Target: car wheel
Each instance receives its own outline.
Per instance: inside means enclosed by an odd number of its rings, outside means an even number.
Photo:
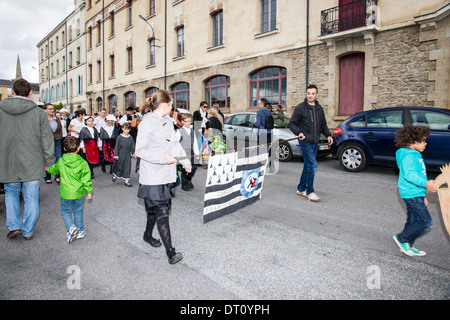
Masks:
[[[291,160],[293,156],[292,150],[287,142],[280,142],[276,144],[275,145],[275,153],[279,161],[286,162]]]
[[[355,172],[359,171],[365,168],[366,164],[366,155],[362,147],[354,144],[350,144],[342,147],[339,153],[339,159],[340,163],[344,169],[348,171]]]

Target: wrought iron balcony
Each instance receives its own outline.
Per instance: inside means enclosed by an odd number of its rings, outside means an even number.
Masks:
[[[377,15],[376,7],[379,0],[357,0],[346,4],[321,11],[321,36],[335,33],[370,25],[376,24],[376,13]]]

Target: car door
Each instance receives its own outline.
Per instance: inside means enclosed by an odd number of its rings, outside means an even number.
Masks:
[[[234,115],[228,115],[224,120],[224,124],[223,128],[224,136],[226,139],[226,140],[231,139],[233,134],[234,130],[232,122],[233,118],[234,120]]]
[[[430,127],[430,136],[426,139],[427,144],[426,148],[422,154],[422,156],[427,166],[441,166],[447,163],[450,163],[450,114],[433,110],[411,109],[410,114],[411,124],[414,126],[419,126],[424,125]]]
[[[258,139],[257,141],[258,130],[254,125],[254,124],[256,120],[256,113],[249,113],[247,126],[249,128],[247,132],[249,140],[250,146],[256,146]]]
[[[227,143],[227,147],[236,149],[235,150],[244,148],[245,146],[249,144],[249,132],[251,129],[248,124],[248,113],[239,113],[234,115],[228,120],[228,118],[224,126],[224,129],[226,133]]]
[[[366,119],[367,123],[365,132],[362,136],[370,150],[373,160],[380,162],[395,162],[395,153],[396,149],[394,140],[395,140],[395,133],[403,127],[404,120],[403,109],[397,109],[395,110],[382,110],[368,114]]]

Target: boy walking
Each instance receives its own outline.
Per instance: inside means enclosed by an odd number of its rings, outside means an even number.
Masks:
[[[397,133],[395,140],[396,146],[400,148],[396,153],[397,164],[400,170],[398,184],[400,195],[406,204],[407,212],[407,220],[402,232],[392,237],[402,252],[410,256],[425,256],[425,251],[414,248],[413,245],[416,239],[428,231],[432,224],[432,219],[427,208],[428,202],[424,195],[427,190],[434,193],[438,190],[433,180],[427,181],[426,168],[421,153],[426,149],[426,139],[429,135],[430,131],[429,127],[423,126],[406,126]]]
[[[65,223],[67,231],[67,241],[70,243],[76,239],[84,238],[85,235],[83,219],[83,211],[85,191],[87,194],[86,199],[91,199],[93,189],[92,185],[90,168],[88,164],[78,153],[80,149],[80,143],[79,139],[69,135],[64,141],[64,148],[67,152],[58,160],[56,164],[46,169],[52,175],[60,174],[61,178],[60,188],[61,208],[61,213]]]
[[[189,191],[195,188],[192,183],[192,179],[196,171],[196,167],[195,158],[199,159],[200,154],[197,141],[194,130],[190,128],[192,122],[192,118],[191,114],[185,113],[182,116],[182,122],[183,126],[177,131],[177,135],[180,143],[188,157],[190,156],[190,160],[192,167],[190,174],[181,166],[177,167],[181,172],[181,183],[183,191]]]

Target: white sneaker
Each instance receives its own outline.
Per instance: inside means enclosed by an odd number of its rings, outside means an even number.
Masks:
[[[78,230],[80,231],[76,234],[76,238],[78,239],[81,239],[85,237],[86,231],[82,230]]]
[[[74,242],[72,241],[76,239],[77,232],[78,234],[78,229],[75,227],[70,227],[69,231],[67,233],[67,242],[69,243]]]
[[[316,193],[311,193],[306,196],[307,197],[309,201],[313,201],[315,202],[320,200],[320,197],[315,194]]]
[[[298,191],[297,189],[297,193],[296,191],[297,195],[307,197],[306,192],[307,191]]]

